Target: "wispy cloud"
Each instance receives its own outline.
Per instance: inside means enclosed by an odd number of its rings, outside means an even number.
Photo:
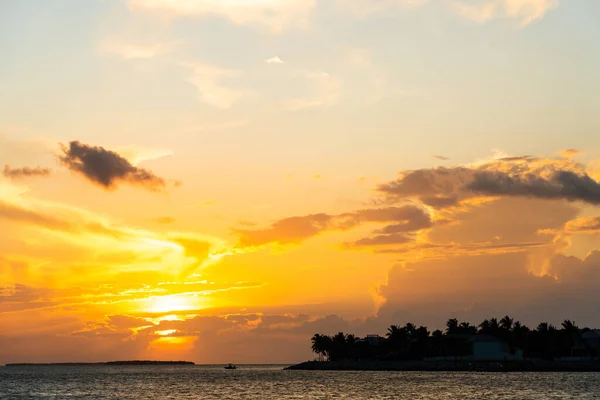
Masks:
[[[257,25],[262,26],[273,32],[279,32],[291,26],[301,27],[307,25],[311,13],[317,5],[317,0],[255,0],[249,1],[227,0],[125,0],[133,10],[158,13],[172,17],[189,16],[203,17],[214,16],[222,17],[237,25]]]
[[[558,6],[558,0],[481,0],[477,1],[451,0],[450,5],[458,14],[465,18],[479,23],[483,23],[493,19],[502,17],[507,18],[519,19],[521,26],[525,26],[535,21],[540,19],[550,10]]]
[[[291,99],[286,102],[286,108],[291,111],[297,111],[306,109],[332,106],[338,103],[342,92],[342,84],[341,80],[325,72],[308,72],[306,71],[298,74],[304,79],[314,88],[315,94],[310,96],[298,97]]]
[[[183,65],[191,70],[187,80],[197,89],[198,97],[203,103],[222,109],[226,109],[230,108],[249,92],[243,90],[230,88],[223,81],[241,76],[243,72],[238,70],[226,69],[200,63],[184,63]]]
[[[112,54],[127,59],[147,59],[152,58],[169,50],[174,45],[171,43],[133,43],[123,42],[116,40],[111,40],[101,43],[100,48],[101,51],[108,54]]]
[[[239,128],[246,126],[251,122],[247,120],[234,120],[230,121],[211,123],[199,124],[191,127],[185,130],[185,133],[189,133],[209,131],[216,132]]]

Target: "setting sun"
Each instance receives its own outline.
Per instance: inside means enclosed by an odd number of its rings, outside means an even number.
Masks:
[[[203,308],[199,299],[199,298],[186,295],[170,295],[166,296],[155,296],[148,299],[148,307],[144,310],[153,313],[166,313],[176,311],[184,311],[195,310]]]

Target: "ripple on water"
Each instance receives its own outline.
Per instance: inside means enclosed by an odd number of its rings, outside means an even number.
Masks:
[[[0,399],[121,399],[125,400],[202,399],[258,399],[262,400],[303,399],[315,399],[389,400],[393,399],[422,400],[463,400],[500,399],[505,400],[600,399],[600,374],[588,373],[470,373],[366,372],[288,371],[283,371],[281,367],[243,367],[234,371],[226,371],[221,367],[187,366],[87,366],[83,367],[22,367],[0,368]]]

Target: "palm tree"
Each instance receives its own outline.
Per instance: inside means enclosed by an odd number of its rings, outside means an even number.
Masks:
[[[499,324],[502,329],[509,331],[511,331],[513,326],[514,320],[515,319],[508,317],[510,316],[505,316],[505,317],[501,319]]]
[[[408,337],[412,338],[416,335],[416,331],[417,329],[415,324],[409,322],[405,325],[404,329]]]
[[[567,319],[568,320],[564,320],[561,325],[562,325],[563,329],[568,332],[579,332],[579,328],[576,326],[575,322]]]
[[[324,335],[316,334],[311,338],[312,346],[312,351],[319,355],[320,362],[325,358],[331,349],[330,345],[331,341],[331,337]]]
[[[490,326],[491,333],[492,332],[497,332],[500,328],[500,326],[498,321],[496,318],[492,318],[489,320]]]
[[[567,319],[562,322],[563,331],[565,336],[565,346],[568,347],[569,356],[573,356],[573,350],[577,343],[580,334],[579,329],[576,325],[575,322]]]
[[[490,328],[490,321],[487,319],[486,319],[479,324],[480,332],[484,333],[489,332]]]
[[[417,329],[416,330],[416,335],[419,340],[425,340],[430,336],[430,332],[428,331],[427,327],[421,326]]]
[[[473,334],[477,333],[477,328],[469,323],[470,322],[461,322],[458,328],[461,333],[468,334]]]
[[[458,320],[454,318],[455,319],[449,319],[447,322],[446,327],[447,325],[446,334],[451,334],[456,332],[459,325]]]
[[[391,325],[388,329],[386,336],[391,340],[400,336],[401,335],[402,335],[403,330],[404,329],[397,325]]]
[[[318,334],[315,334],[311,339],[312,345],[311,347],[313,352],[316,353],[319,357],[319,359],[321,362],[323,353],[322,342],[322,335]]]

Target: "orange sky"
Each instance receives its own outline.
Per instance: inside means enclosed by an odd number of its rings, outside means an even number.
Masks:
[[[596,303],[600,274],[598,245],[600,192],[599,119],[596,109],[600,53],[585,40],[596,5],[531,0],[464,2],[416,1],[340,2],[281,0],[249,3],[190,0],[180,2],[135,0],[35,2],[10,0],[0,5],[0,24],[8,33],[0,43],[7,62],[0,64],[0,248],[0,364],[14,362],[104,361],[126,359],[184,359],[202,363],[289,363],[311,358],[310,337],[315,333],[383,333],[389,325],[413,322],[436,330],[453,317],[473,322],[509,314],[528,324],[574,319],[579,325],[600,326]]]

